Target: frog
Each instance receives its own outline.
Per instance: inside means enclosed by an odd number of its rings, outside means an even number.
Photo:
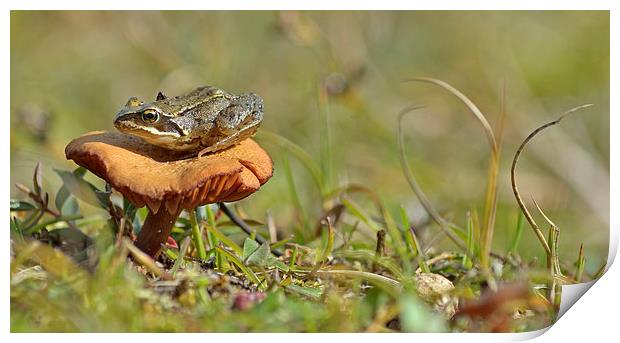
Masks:
[[[262,123],[264,108],[263,98],[254,93],[246,93],[235,95],[224,90],[213,86],[200,86],[183,95],[168,97],[162,91],[158,92],[153,102],[145,102],[135,97],[130,97],[127,102],[116,115],[114,119],[114,125],[116,129],[123,133],[138,137],[150,144],[170,150],[191,153],[197,153],[198,157],[226,149],[254,135]]]

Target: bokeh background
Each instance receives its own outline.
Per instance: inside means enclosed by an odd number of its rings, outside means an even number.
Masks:
[[[527,201],[533,196],[561,228],[560,257],[566,262],[575,261],[580,243],[584,244],[587,260],[586,271],[594,273],[607,258],[609,230],[609,12],[235,12],[139,12],[19,11],[11,13],[11,197],[23,198],[13,183],[30,184],[35,163],[44,163],[44,187],[53,195],[62,182],[52,169],[72,169],[76,166],[64,159],[64,146],[73,138],[90,130],[113,130],[112,118],[131,95],[150,100],[160,89],[170,96],[180,94],[200,85],[211,84],[235,93],[254,91],[265,99],[266,113],[261,131],[276,133],[299,145],[324,168],[331,185],[361,184],[374,190],[394,214],[402,204],[413,219],[423,223],[426,215],[406,183],[399,162],[396,136],[398,112],[410,104],[425,104],[425,109],[405,120],[407,154],[415,174],[429,198],[447,217],[463,226],[467,210],[482,212],[489,154],[484,132],[461,102],[434,85],[402,82],[414,76],[433,76],[454,85],[474,101],[494,126],[498,126],[502,90],[505,86],[506,114],[499,185],[499,207],[494,248],[506,249],[515,226],[518,211],[510,188],[509,167],[516,148],[530,131],[575,106],[588,103],[595,104],[535,138],[522,158],[518,172],[521,189]],[[309,173],[294,157],[259,133],[257,139],[274,156],[275,176],[259,192],[239,203],[249,217],[264,220],[269,212],[283,236],[296,230],[295,206],[285,171],[288,160],[300,200],[309,220],[320,216],[321,199]],[[544,253],[528,227],[520,251],[527,259]],[[96,209],[81,203],[83,214],[105,216]]]

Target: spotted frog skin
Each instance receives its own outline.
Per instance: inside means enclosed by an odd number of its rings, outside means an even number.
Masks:
[[[184,95],[172,97],[167,97],[159,92],[154,102],[146,103],[132,96],[123,108],[119,111],[114,120],[114,126],[121,132],[139,137],[151,144],[175,151],[198,152],[199,156],[224,149],[254,135],[263,120],[263,101],[261,97],[253,93],[237,95],[231,94],[221,89],[210,86],[201,86]]]

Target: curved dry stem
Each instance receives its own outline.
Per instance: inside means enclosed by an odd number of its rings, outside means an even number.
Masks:
[[[424,208],[432,219],[436,222],[448,237],[460,248],[466,251],[466,248],[464,243],[459,237],[455,235],[449,227],[448,221],[443,218],[435,208],[434,208],[417,182],[412,172],[405,152],[404,141],[404,136],[402,126],[402,121],[405,115],[412,112],[423,108],[423,106],[412,106],[400,111],[398,118],[398,127],[397,131],[398,139],[399,152],[401,164],[406,180]]]
[[[464,103],[480,123],[483,127],[486,136],[491,149],[491,161],[489,167],[489,178],[485,199],[484,220],[484,224],[481,236],[481,263],[485,268],[489,268],[489,258],[494,230],[495,219],[495,215],[497,204],[497,177],[499,169],[499,147],[493,131],[487,119],[476,105],[460,91],[444,81],[433,78],[425,77],[417,77],[405,81],[414,82],[427,82],[438,86],[448,91]],[[502,112],[503,110],[503,97],[502,99]]]
[[[544,212],[534,198],[532,197],[531,199],[537,209],[542,216],[547,222],[550,226],[555,227],[556,225]]]
[[[551,256],[551,249],[540,228],[525,205],[519,191],[516,180],[516,167],[520,156],[528,142],[544,129],[557,124],[567,115],[582,109],[592,106],[592,104],[586,104],[568,110],[555,120],[545,124],[539,127],[529,134],[518,148],[513,160],[511,168],[511,184],[515,198],[521,210],[544,248],[547,255]]]
[[[460,91],[444,81],[433,78],[425,77],[416,77],[411,79],[405,80],[407,82],[425,82],[437,85],[453,94],[455,96],[465,104],[479,121],[483,127],[491,148],[494,154],[497,153],[498,147],[493,131],[489,123],[486,118],[474,103],[461,92]]]
[[[550,257],[548,263],[548,267],[551,273],[554,277],[562,275],[558,253],[560,229],[544,212],[534,198],[532,198],[533,203],[539,212],[547,222],[550,226],[549,240],[550,248]]]

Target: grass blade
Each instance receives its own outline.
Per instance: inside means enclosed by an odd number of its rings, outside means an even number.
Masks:
[[[260,281],[254,272],[243,263],[237,256],[222,248],[218,246],[214,248],[224,256],[241,270],[248,278],[250,280],[254,283],[261,288],[265,287]]]
[[[524,218],[525,218],[522,212],[519,212],[515,233],[513,237],[512,242],[508,251],[514,253],[516,253],[517,250],[521,240],[523,231],[524,223]]]
[[[202,228],[197,221],[196,217],[196,213],[194,209],[189,211],[190,220],[192,229],[192,236],[194,243],[194,245],[197,250],[198,256],[201,260],[206,261],[207,257],[205,246],[203,240]]]
[[[209,226],[206,231],[210,232],[213,236],[215,236],[213,241],[216,242],[216,239],[223,243],[228,247],[232,249],[235,253],[235,254],[239,255],[243,254],[243,250],[238,244],[234,242],[214,226]]]
[[[409,246],[412,252],[414,258],[416,258],[419,266],[422,271],[426,273],[430,273],[430,269],[425,261],[426,257],[424,251],[420,246],[420,244],[416,234],[415,233],[413,228],[410,224],[406,211],[403,206],[400,206],[400,210],[401,220],[403,227],[406,230],[405,239]]]
[[[577,283],[580,283],[583,277],[585,267],[585,263],[586,259],[585,259],[583,243],[580,246],[577,262],[576,264],[577,268],[575,273],[575,277],[574,277]]]
[[[374,222],[366,212],[357,204],[351,200],[343,197],[341,201],[344,206],[348,209],[351,214],[359,219],[374,231],[376,232],[381,229],[376,222]]]
[[[315,264],[323,263],[331,253],[333,248],[335,234],[329,216],[326,219],[327,232],[327,236],[325,238],[324,248],[320,250],[316,257]]]
[[[473,266],[473,261],[468,256],[475,256],[475,245],[476,241],[474,231],[475,231],[474,226],[474,222],[470,211],[466,212],[467,228],[467,237],[466,241],[468,254],[463,255],[463,261],[462,263],[465,268],[471,269]]]
[[[206,209],[208,227],[212,229],[207,231],[207,237],[209,241],[210,247],[213,251],[215,255],[216,265],[219,269],[223,267],[223,260],[221,255],[218,250],[213,248],[218,247],[218,238],[212,233],[217,230],[217,225],[215,219],[215,215],[211,207],[212,206],[207,206]],[[222,236],[227,239],[223,234]],[[222,205],[224,204],[219,204]]]

